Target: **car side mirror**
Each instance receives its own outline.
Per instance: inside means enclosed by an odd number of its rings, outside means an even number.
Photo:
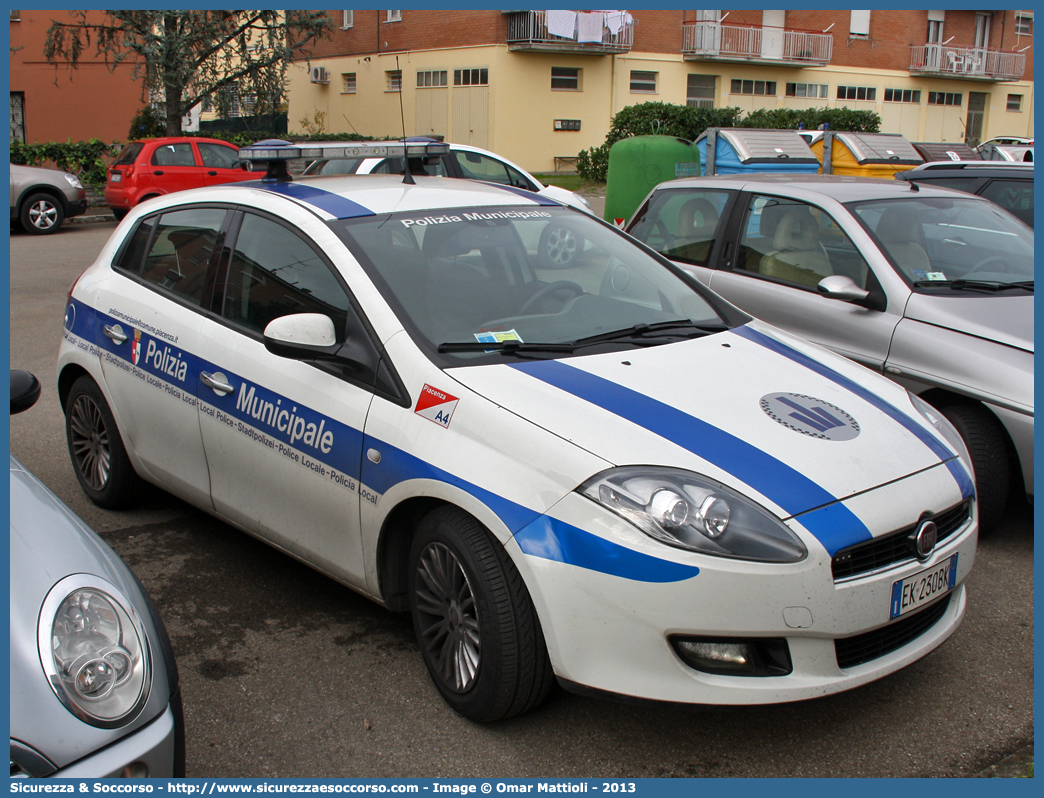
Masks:
[[[872,310],[884,310],[884,294],[878,291],[869,291],[858,286],[850,277],[843,275],[831,275],[818,282],[817,289],[820,294],[830,299],[845,301],[865,307]]]
[[[298,360],[333,360],[341,346],[337,342],[336,332],[333,321],[327,315],[316,313],[299,313],[280,317],[269,322],[264,331],[263,336],[265,346],[268,351],[278,356]]]
[[[11,415],[22,412],[32,407],[39,399],[41,392],[41,386],[38,380],[32,373],[21,370],[10,370],[10,411]]]

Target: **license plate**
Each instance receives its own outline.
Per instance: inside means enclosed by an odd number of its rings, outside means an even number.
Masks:
[[[116,183],[121,182],[122,174],[117,172],[110,175],[110,182]]]
[[[947,560],[933,567],[893,583],[890,614],[890,619],[897,618],[921,607],[949,591],[955,586],[958,555],[954,554]]]

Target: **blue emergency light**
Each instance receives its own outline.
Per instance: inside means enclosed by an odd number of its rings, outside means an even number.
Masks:
[[[277,139],[267,139],[239,149],[240,160],[267,164],[267,171],[262,180],[271,180],[284,182],[292,180],[287,168],[287,162],[294,159],[323,160],[393,157],[422,158],[449,154],[449,144],[436,141],[343,141],[294,143]]]

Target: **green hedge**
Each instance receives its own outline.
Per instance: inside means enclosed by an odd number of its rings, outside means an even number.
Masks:
[[[785,129],[797,129],[803,124],[806,129],[817,129],[826,122],[832,130],[864,132],[880,132],[880,116],[873,111],[854,111],[848,108],[794,109],[758,109],[744,117],[740,108],[700,108],[657,102],[649,102],[626,107],[615,115],[604,143],[598,147],[578,152],[577,171],[584,179],[606,182],[609,148],[619,140],[637,135],[669,135],[693,141],[709,127],[735,127]]]

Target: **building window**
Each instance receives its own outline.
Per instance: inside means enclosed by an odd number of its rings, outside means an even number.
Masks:
[[[630,75],[630,93],[656,93],[657,89],[657,81],[658,73],[651,71],[643,71],[631,70]]]
[[[876,88],[872,87],[842,86],[838,85],[836,99],[861,100],[873,101],[876,100]]]
[[[341,93],[346,94],[353,94],[357,92],[356,73],[342,73],[341,77],[342,79],[342,86]]]
[[[786,83],[786,96],[791,97],[828,98],[828,84]]]
[[[447,78],[448,74],[446,70],[431,70],[427,71],[417,71],[417,87],[444,87],[448,85]]]
[[[24,116],[24,93],[20,92],[10,92],[10,99],[11,106],[10,115],[10,140],[25,143]]]
[[[687,105],[691,107],[713,108],[716,88],[716,77],[712,75],[689,74],[687,80]]]
[[[340,27],[341,30],[346,30],[352,28],[354,23],[354,12],[351,10],[342,10],[342,21]]]
[[[13,22],[20,21],[20,10],[10,10],[10,21]]]
[[[488,85],[488,68],[474,68],[470,69],[458,69],[454,70],[454,86],[469,86]]]
[[[920,90],[906,90],[886,88],[884,95],[885,102],[896,102],[919,103],[921,98],[921,94]]]
[[[928,105],[937,105],[962,106],[962,93],[928,92]]]
[[[386,91],[393,92],[401,92],[402,88],[402,75],[401,70],[391,70],[386,72]]]
[[[1015,31],[1017,35],[1032,35],[1033,31],[1033,14],[1030,12],[1017,12],[1015,19]]]
[[[776,95],[776,81],[744,80],[733,79],[731,82],[731,93],[735,94],[754,95]]]
[[[1021,112],[1022,95],[1016,94],[1007,94],[1007,102],[1006,111]]]
[[[868,37],[870,30],[870,22],[871,10],[852,10],[850,13],[850,36]]]
[[[581,69],[577,68],[551,67],[551,90],[581,90]]]
[[[402,17],[402,10],[387,10],[386,22],[390,22],[401,21]]]

